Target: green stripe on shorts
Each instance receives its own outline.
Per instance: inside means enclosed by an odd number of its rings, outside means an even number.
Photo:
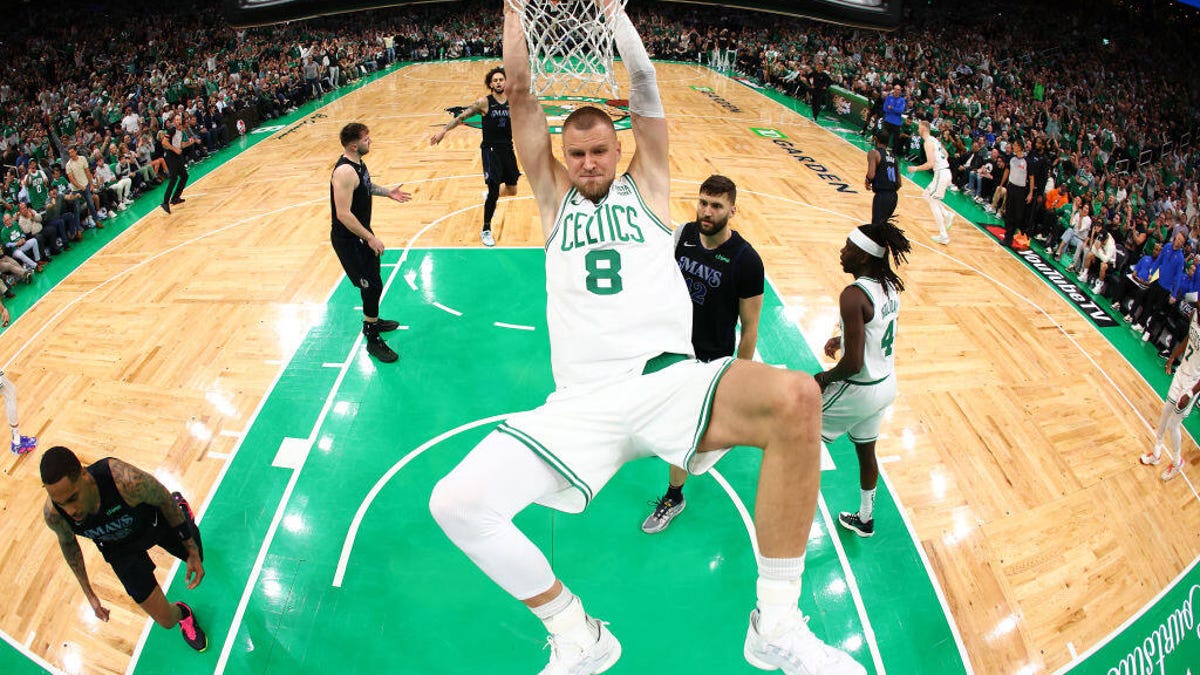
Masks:
[[[696,453],[702,437],[706,430],[710,421],[713,401],[719,382],[735,360],[733,357],[726,357],[725,363],[713,378],[707,390],[689,452],[685,457],[683,468],[686,470]]]
[[[827,410],[848,390],[849,384],[842,382],[840,390],[830,398],[827,402],[822,405],[822,412]]]
[[[562,476],[575,488],[583,494],[585,501],[585,505],[591,501],[593,494],[589,486],[573,472],[570,468],[543,445],[531,436],[520,430],[503,423],[497,426],[497,431],[507,434],[525,445]]]

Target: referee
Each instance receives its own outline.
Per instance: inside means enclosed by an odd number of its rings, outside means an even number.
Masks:
[[[340,132],[340,140],[344,150],[334,167],[330,189],[332,217],[331,243],[348,277],[360,290],[364,317],[362,330],[366,340],[368,353],[384,363],[391,363],[400,358],[381,337],[381,333],[395,330],[400,326],[396,321],[379,319],[379,306],[383,288],[380,272],[380,256],[386,248],[371,228],[372,196],[385,196],[403,204],[411,199],[411,194],[401,190],[399,185],[391,190],[373,183],[362,158],[369,152],[371,141],[367,125],[355,122],[346,125]]]
[[[1005,212],[1005,236],[1003,244],[1012,249],[1015,232],[1025,227],[1025,214],[1036,190],[1030,183],[1030,175],[1023,141],[1018,139],[1013,142],[1014,154],[1010,159],[1001,182],[1007,189]]]

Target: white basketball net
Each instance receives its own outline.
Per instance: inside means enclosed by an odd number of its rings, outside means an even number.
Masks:
[[[531,93],[538,95],[598,95],[619,99],[619,90],[613,70],[614,46],[612,22],[605,19],[604,3],[608,5],[610,13],[624,7],[626,0],[505,0],[519,16],[530,54]]]

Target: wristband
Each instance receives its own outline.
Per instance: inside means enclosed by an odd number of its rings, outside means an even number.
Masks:
[[[186,519],[185,522],[173,528],[180,540],[186,542],[192,538],[193,534],[190,522],[189,523]]]

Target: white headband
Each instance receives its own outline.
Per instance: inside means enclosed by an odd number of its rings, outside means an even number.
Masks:
[[[850,241],[862,250],[872,256],[877,258],[881,258],[885,257],[885,249],[881,246],[872,240],[859,229],[855,228],[851,232],[849,236]]]

